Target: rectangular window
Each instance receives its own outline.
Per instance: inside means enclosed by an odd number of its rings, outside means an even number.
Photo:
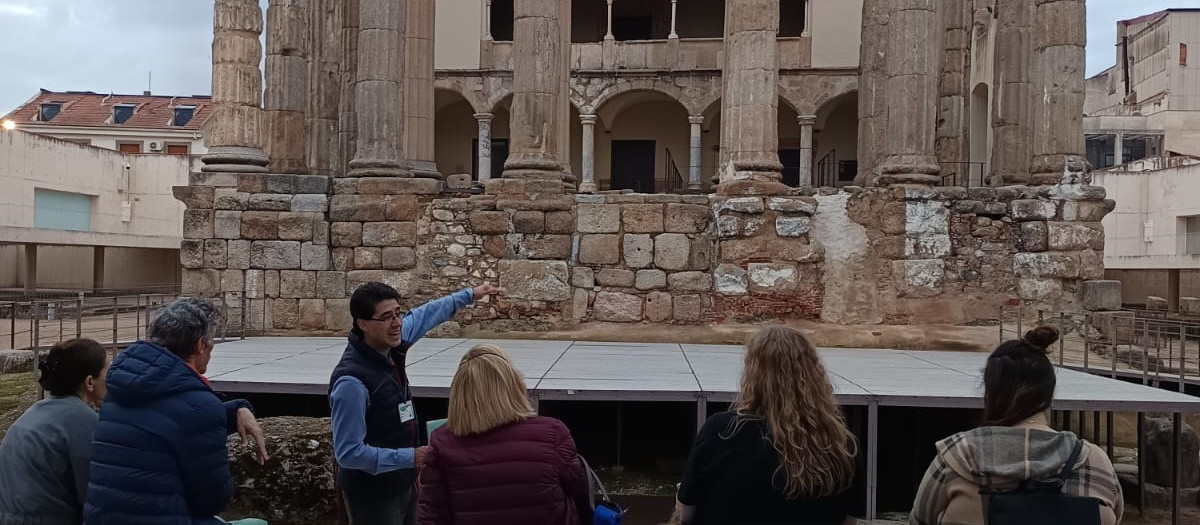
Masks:
[[[139,141],[138,143],[119,143],[118,148],[121,153],[132,154],[140,154],[142,151],[142,145]]]
[[[50,121],[58,115],[62,108],[62,103],[56,102],[49,103],[42,103],[39,108],[39,121],[46,122]]]
[[[113,107],[113,124],[124,124],[134,113],[135,108],[137,107],[136,104],[119,104]]]
[[[1181,67],[1187,67],[1188,59],[1188,46],[1184,43],[1179,43],[1179,61]]]
[[[196,108],[193,106],[182,106],[174,108],[174,114],[171,126],[183,127],[187,125],[193,117]]]
[[[171,155],[185,156],[189,155],[189,145],[168,144],[166,147],[166,154]]]
[[[1185,225],[1184,253],[1192,255],[1200,255],[1200,216],[1183,217]]]
[[[92,207],[92,197],[88,195],[35,188],[34,202],[35,212],[34,220],[36,228],[81,231],[90,231],[90,222]]]

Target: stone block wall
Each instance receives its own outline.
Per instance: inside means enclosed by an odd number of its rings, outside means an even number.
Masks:
[[[508,290],[461,312],[458,322],[516,329],[544,329],[577,322],[693,324],[806,318],[841,324],[959,323],[996,317],[1000,305],[1019,299],[1030,307],[1056,311],[1079,310],[1084,281],[1102,278],[1103,216],[1114,208],[1101,189],[1083,183],[992,188],[824,188],[786,196],[563,194],[554,181],[493,179],[484,196],[445,192],[435,179],[371,177],[353,178],[264,174],[199,174],[176,195],[187,204],[183,245],[184,291],[223,298],[230,307],[231,326],[238,326],[243,304],[250,328],[342,331],[349,327],[348,296],[363,281],[384,281],[399,289],[409,306],[489,280]]]

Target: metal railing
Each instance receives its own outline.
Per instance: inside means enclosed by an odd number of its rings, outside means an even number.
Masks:
[[[684,180],[669,148],[666,149],[664,172],[666,187],[666,193],[676,193],[680,191],[685,187]]]
[[[942,170],[941,181],[941,187],[962,187],[967,188],[987,186],[986,162],[940,162]]]
[[[837,149],[833,148],[816,162],[814,173],[813,185],[819,187],[836,187],[839,176],[839,167],[837,153]]]

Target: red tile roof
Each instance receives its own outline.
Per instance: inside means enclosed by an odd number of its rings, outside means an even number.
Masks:
[[[70,91],[66,92],[54,92],[42,89],[36,97],[4,116],[0,120],[10,119],[19,125],[23,123],[34,123],[50,125],[148,129],[198,130],[212,113],[212,101],[210,96],[177,97],[154,95],[125,95]],[[192,119],[185,126],[171,126],[175,108],[181,106],[192,106],[196,108]],[[119,104],[137,104],[134,114],[122,124],[112,124],[114,106]],[[61,111],[47,123],[39,122],[38,117],[41,103],[62,102]]]

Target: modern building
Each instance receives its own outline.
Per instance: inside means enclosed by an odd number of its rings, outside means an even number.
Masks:
[[[1179,297],[1200,297],[1200,203],[1195,199],[1200,193],[1200,157],[1176,156],[1143,159],[1094,173],[1095,183],[1106,188],[1109,198],[1116,201],[1116,209],[1104,219],[1105,233],[1105,265],[1107,277],[1123,282],[1123,301],[1132,304],[1144,304],[1147,296],[1167,298],[1169,310],[1177,310]]]
[[[3,117],[0,121],[11,121],[16,129],[54,137],[79,144],[93,146],[129,154],[175,155],[189,158],[194,168],[199,169],[199,157],[207,151],[202,136],[202,126],[211,114],[211,98],[207,96],[172,96],[152,95],[148,92],[141,95],[104,94],[85,91],[54,92],[42,89],[36,96]]]
[[[188,183],[189,161],[185,156],[129,154],[15,129],[0,131],[0,242],[0,288],[22,288],[28,292],[49,289],[68,290],[109,289],[171,292],[180,282],[179,246],[182,238],[183,205],[172,197],[172,187]]]
[[[1089,162],[1096,168],[1104,168],[1142,159],[1174,155],[1200,155],[1200,9],[1169,9],[1137,18],[1117,22],[1116,65],[1087,80],[1084,124]]]

